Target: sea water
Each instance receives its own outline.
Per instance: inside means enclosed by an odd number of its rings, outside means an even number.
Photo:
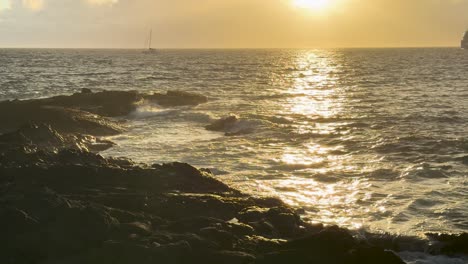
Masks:
[[[148,93],[176,90],[198,93],[208,97],[210,102],[194,107],[163,108],[157,105],[141,104],[136,111],[122,118],[128,128],[126,133],[110,138],[119,145],[102,154],[112,156],[125,156],[147,164],[180,161],[211,170],[217,178],[253,195],[276,196],[302,211],[306,220],[351,228],[419,236],[427,232],[468,232],[468,52],[453,48],[433,48],[429,49],[349,49],[309,50],[161,50],[152,55],[135,50],[0,50],[0,99],[22,99],[74,93],[83,88],[94,90],[135,90]],[[226,136],[221,132],[207,131],[204,127],[217,119],[231,114],[238,115],[240,135]]]

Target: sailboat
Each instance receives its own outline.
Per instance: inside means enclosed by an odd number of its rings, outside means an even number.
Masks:
[[[156,53],[157,51],[157,50],[152,48],[152,28],[150,31],[149,38],[148,49],[143,52],[145,53]]]

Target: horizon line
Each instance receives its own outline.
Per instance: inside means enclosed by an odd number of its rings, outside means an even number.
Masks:
[[[436,46],[348,46],[326,47],[202,47],[204,48],[196,47],[185,47],[167,48],[169,47],[154,48],[152,49],[159,50],[283,50],[288,49],[292,50],[311,49],[399,49],[422,48],[461,48],[455,45],[451,46],[440,45],[440,46],[434,45]],[[7,47],[9,46],[3,47],[0,46],[0,49],[40,49],[44,50],[48,49],[67,50],[147,50],[147,48],[140,48],[108,47]]]

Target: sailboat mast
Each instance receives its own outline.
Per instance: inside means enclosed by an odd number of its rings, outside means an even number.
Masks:
[[[151,49],[152,41],[152,28],[150,31],[149,45],[149,49]]]

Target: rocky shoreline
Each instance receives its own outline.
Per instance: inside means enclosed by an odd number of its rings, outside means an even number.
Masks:
[[[125,158],[104,158],[97,153],[112,146],[112,142],[100,139],[100,136],[117,134],[125,130],[125,124],[110,118],[129,114],[144,100],[164,106],[196,105],[208,101],[205,96],[176,92],[148,95],[131,92],[106,91],[97,93],[84,90],[78,94],[36,100],[0,102],[0,181],[0,227],[3,238],[0,243],[0,263],[234,263],[322,263],[326,264],[405,263],[393,252],[409,250],[452,256],[468,253],[468,235],[429,235],[427,240],[417,238],[375,234],[359,236],[351,231],[335,226],[316,225],[304,222],[295,210],[276,198],[250,196],[221,183],[208,169],[197,169],[184,163],[156,164],[137,164]]]

